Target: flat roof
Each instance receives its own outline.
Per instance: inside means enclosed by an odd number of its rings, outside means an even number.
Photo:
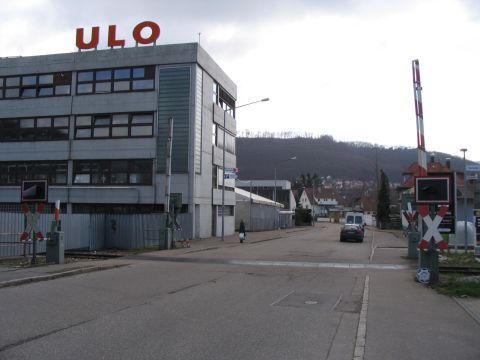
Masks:
[[[205,50],[197,43],[187,43],[183,44],[171,44],[95,50],[57,54],[0,58],[0,76],[5,76],[42,73],[84,70],[98,68],[110,68],[132,66],[159,65],[175,65],[196,63],[213,78],[233,97],[237,99],[237,89],[235,84]]]

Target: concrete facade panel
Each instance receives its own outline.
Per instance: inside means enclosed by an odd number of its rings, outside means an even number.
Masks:
[[[69,198],[71,203],[84,203],[93,204],[97,203],[116,204],[150,204],[153,197],[153,187],[144,187],[84,187],[86,188],[78,187],[73,187],[70,189]]]
[[[156,157],[155,152],[155,138],[126,138],[124,139],[85,140],[80,140],[72,141],[71,158],[75,160],[84,159],[152,159]]]
[[[69,141],[40,141],[36,142],[0,142],[0,161],[11,161],[15,160],[24,161],[47,160],[67,160],[68,158]]]
[[[69,115],[71,112],[72,100],[72,96],[56,96],[58,97],[45,98],[5,100],[1,100],[0,118],[14,118],[37,117],[42,116],[65,115]]]
[[[157,93],[152,91],[142,91],[144,92],[124,93],[119,93],[95,95],[89,95],[75,96],[73,102],[72,109],[72,113],[76,115],[81,114],[94,114],[111,113],[134,112],[152,112],[157,110],[156,103]]]
[[[236,200],[235,193],[234,191],[225,191],[225,205],[234,205],[236,204]],[[222,203],[222,190],[220,189],[213,189],[213,204],[216,205],[221,205]]]

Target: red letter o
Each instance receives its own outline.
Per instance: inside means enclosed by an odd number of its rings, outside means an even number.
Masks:
[[[137,43],[144,44],[148,44],[153,43],[159,38],[160,34],[160,29],[159,25],[151,21],[147,21],[137,24],[133,31],[133,37]],[[150,28],[152,33],[151,34],[148,38],[143,38],[141,34],[141,32],[146,26]]]

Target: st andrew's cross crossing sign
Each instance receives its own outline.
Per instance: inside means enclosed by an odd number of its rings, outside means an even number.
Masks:
[[[440,206],[438,211],[434,219],[430,217],[428,205],[420,205],[418,211],[427,227],[427,230],[424,235],[418,246],[418,249],[424,250],[428,247],[429,243],[432,238],[434,239],[439,249],[444,250],[448,248],[447,244],[444,240],[439,231],[439,226],[443,218],[448,211],[448,206]]]
[[[24,212],[26,219],[26,226],[24,231],[20,237],[20,241],[27,241],[32,230],[38,240],[43,240],[44,236],[40,230],[38,226],[38,221],[40,214],[44,211],[45,205],[44,203],[39,204],[37,209],[33,214],[27,204],[22,203],[22,211]]]

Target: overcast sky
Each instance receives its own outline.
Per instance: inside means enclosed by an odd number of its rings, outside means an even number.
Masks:
[[[416,128],[411,67],[411,60],[419,58],[422,81],[426,146],[428,152],[439,151],[461,156],[460,148],[468,148],[467,159],[480,161],[480,100],[480,0],[246,0],[238,1],[202,0],[138,0],[134,1],[68,0],[1,0],[2,18],[0,25],[0,56],[24,56],[75,51],[75,28],[101,26],[100,47],[106,48],[106,31],[109,24],[116,24],[118,37],[126,40],[128,46],[134,45],[131,35],[132,28],[142,20],[156,21],[162,29],[158,44],[197,42],[201,31],[201,45],[238,85],[238,106],[268,96],[270,101],[237,110],[238,130],[291,132],[332,135],[336,140],[366,142],[388,146],[416,147]]]

